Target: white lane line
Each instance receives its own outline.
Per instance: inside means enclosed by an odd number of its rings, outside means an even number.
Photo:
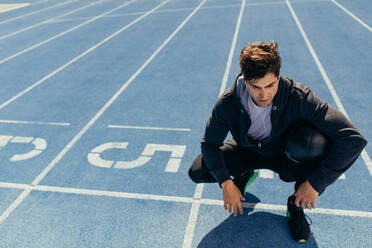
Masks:
[[[230,50],[226,66],[220,89],[219,95],[220,97],[223,93],[226,87],[228,79],[228,77],[231,67],[233,57],[235,49],[238,36],[240,28],[242,18],[245,6],[245,4],[246,0],[243,0],[242,3],[240,10],[239,16],[237,22],[234,34],[232,43],[231,44]]]
[[[213,6],[203,7],[199,10],[219,9],[236,8],[242,6],[239,4],[233,4],[231,5],[219,5]],[[174,9],[170,9],[160,10],[153,13],[154,14],[161,14],[166,13],[181,12],[190,11],[194,9],[192,8],[176,8]],[[71,22],[78,21],[86,20],[92,17],[90,16],[91,17],[72,18],[68,18],[50,21],[49,23]],[[116,14],[107,15],[103,18],[112,18],[130,16],[143,14],[145,12],[142,11],[138,12],[132,12],[130,13]],[[281,2],[275,1],[276,2],[254,3],[248,3],[244,6],[250,6],[250,7],[266,5],[281,5],[285,4],[285,2]],[[298,3],[315,2],[328,2],[332,0],[298,0],[296,1],[291,1],[294,2]]]
[[[21,4],[0,4],[0,13],[2,13],[13,10],[20,8],[25,7],[31,4],[27,3],[23,3]]]
[[[5,20],[0,22],[0,25],[3,24],[11,22],[28,16],[36,14],[49,9],[55,8],[59,6],[64,5],[71,3],[71,1],[67,1],[65,2],[59,3],[52,6],[49,6],[45,8],[40,9],[36,11],[32,12],[22,15],[11,18]]]
[[[207,0],[203,0],[198,6],[177,28],[146,61],[130,78],[114,95],[98,112],[79,132],[63,149],[49,165],[34,179],[31,185],[36,186],[55,166],[64,156],[78,141],[85,133],[102,115],[119,96],[133,81],[146,67],[156,56],[174,37],[192,17],[202,5]],[[30,189],[26,189],[5,211],[0,217],[0,224],[5,220],[30,193]],[[168,0],[161,3],[156,7],[151,10],[145,15],[143,17],[148,15],[168,2]]]
[[[269,179],[274,179],[274,172],[270,170],[266,169],[260,169],[259,172],[259,176],[260,178]],[[344,173],[338,178],[341,179],[346,179],[346,177]],[[363,154],[362,155],[363,157]]]
[[[309,50],[322,76],[335,102],[339,110],[350,120],[350,118],[347,113],[341,101],[334,88],[332,83],[327,74],[319,59],[304,30],[298,18],[289,1],[290,0],[286,0],[287,5],[296,24]],[[364,161],[371,176],[372,176],[372,163],[368,154],[365,149],[363,149],[362,154],[362,158]]]
[[[372,162],[370,157],[364,148],[361,154],[362,158],[367,166],[368,169],[371,176],[372,176]]]
[[[184,237],[184,241],[182,247],[183,248],[188,248],[192,246],[192,242],[195,231],[199,211],[200,207],[200,202],[204,186],[204,184],[198,184],[195,190],[191,208],[190,213],[188,220]]]
[[[120,95],[133,81],[144,69],[160,51],[170,40],[169,38],[173,38],[175,34],[180,30],[177,28],[176,32],[172,33],[172,34],[158,49],[131,77],[127,82],[122,85],[122,86],[111,98],[96,114],[79,132],[66,146],[48,166],[36,177],[32,183],[32,185],[37,185],[49,172],[62,158],[77,142],[85,133],[103,114]],[[141,19],[150,14],[157,9],[161,7],[170,0],[166,0],[158,5],[154,8],[149,11],[144,15],[132,22],[133,24],[137,22]],[[125,29],[128,25],[114,33],[117,34]]]
[[[152,130],[156,130],[173,131],[179,131],[190,132],[191,130],[192,129],[184,128],[172,128],[156,127],[152,127],[138,126],[134,126],[116,125],[108,125],[108,128],[129,129],[135,129]]]
[[[372,212],[363,211],[347,210],[334,209],[322,208],[311,209],[313,210],[305,209],[304,211],[305,213],[314,214],[321,214],[341,216],[354,217],[372,218]],[[259,203],[251,203],[243,202],[242,204],[244,208],[253,208],[256,210],[261,210],[282,211],[286,211],[287,207],[286,205],[267,204]],[[207,199],[201,199],[199,204],[211,205],[222,206],[224,205],[223,201],[219,200]]]
[[[359,217],[372,218],[372,212],[357,211],[351,210],[345,210],[333,209],[319,208],[315,208],[317,209],[309,210],[305,210],[305,213],[320,214],[335,215],[340,216],[355,217]]]
[[[342,10],[345,12],[358,22],[362,25],[368,30],[371,32],[372,32],[372,28],[356,16],[351,12],[348,10],[343,6],[336,1],[335,0],[331,0],[332,2]]]
[[[17,99],[30,91],[47,80],[66,68],[83,57],[99,47],[119,34],[135,24],[141,20],[166,3],[168,0],[147,12],[141,16],[137,18],[130,23],[120,29],[106,38],[95,45],[91,47],[82,53],[65,64],[49,74],[44,77],[16,95],[10,99],[0,105],[0,110],[11,103]]]
[[[30,194],[31,190],[32,189],[28,188],[26,189],[25,189],[9,207],[1,214],[0,219],[0,224],[13,212],[26,197]]]
[[[192,241],[194,236],[200,204],[197,200],[201,198],[204,186],[204,184],[198,184],[195,191],[194,196],[195,202],[193,202],[190,213],[182,247],[184,248],[188,248],[192,246]],[[233,54],[235,50],[237,38],[238,38],[238,34],[240,29],[241,21],[246,3],[246,0],[242,0],[241,6],[234,33],[226,66],[224,74],[219,93],[220,97],[225,90],[228,78],[228,75],[230,71]]]
[[[4,188],[17,189],[26,189],[30,187],[30,185],[26,184],[11,183],[5,182],[0,182],[0,188]]]
[[[15,124],[22,124],[39,125],[43,125],[60,126],[70,126],[70,123],[51,122],[44,122],[28,121],[10,120],[0,120],[0,123]]]
[[[49,192],[63,193],[74,194],[84,195],[99,196],[113,197],[120,198],[125,198],[141,200],[154,200],[158,201],[177,202],[191,203],[193,200],[192,198],[172,196],[161,195],[141,194],[134,193],[118,192],[111,191],[95,190],[84,189],[70,188],[50,186],[37,185],[37,186],[32,187],[33,190]]]
[[[116,14],[107,15],[103,18],[110,18],[123,17],[127,16],[140,15],[144,13],[144,11],[141,11],[137,12],[132,12],[128,13]],[[195,8],[182,8],[178,9],[160,10],[153,13],[154,14],[166,13],[181,12],[191,11]],[[68,18],[50,21],[49,23],[53,23],[68,22],[85,20],[91,18],[89,17],[82,17],[80,18]],[[204,9],[203,7],[202,9]]]
[[[294,0],[291,2],[296,3],[305,3],[320,2],[328,2],[331,0]],[[285,3],[283,2],[282,2],[283,4]]]
[[[274,172],[270,170],[266,169],[260,169],[259,172],[259,177],[262,178],[269,179],[273,179],[274,177]]]
[[[59,33],[58,34],[36,44],[10,56],[1,60],[0,59],[0,64],[4,63],[14,58],[34,49],[52,41],[69,33],[88,24],[97,20],[110,13],[127,6],[137,1],[138,0],[133,0],[128,2],[127,2],[111,10],[94,17],[85,22],[82,23],[69,29]]]
[[[1,36],[0,39],[1,40],[5,39],[20,33],[31,29],[42,25],[47,23],[51,20],[52,20],[63,17],[82,10],[90,7],[99,3],[101,3],[101,1],[96,1],[98,2],[94,2],[82,7],[78,8],[66,13],[43,21],[29,26],[25,28],[21,29],[11,33]]]
[[[201,195],[203,184],[198,185],[193,198],[189,197],[170,196],[164,195],[142,194],[113,191],[84,189],[63,187],[41,185],[33,186],[26,184],[0,182],[0,188],[31,190],[56,193],[71,194],[95,196],[111,197],[118,198],[140,200],[148,200],[172,202],[183,203],[195,203],[198,205],[204,205],[223,206],[223,201],[214,199],[201,199]],[[311,210],[305,209],[305,213],[318,214],[322,214],[339,216],[354,217],[372,218],[372,212],[364,211],[347,210],[323,208],[318,208]],[[243,202],[242,204],[244,208],[253,208],[257,210],[282,211],[286,211],[286,205],[255,203]],[[196,221],[196,218],[192,218],[192,221]]]

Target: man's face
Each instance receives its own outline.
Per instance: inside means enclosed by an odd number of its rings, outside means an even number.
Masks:
[[[267,73],[264,77],[257,79],[252,80],[248,82],[247,80],[246,84],[253,101],[257,106],[262,107],[267,107],[273,100],[278,90],[278,86],[279,78],[274,75],[276,74],[272,73]]]

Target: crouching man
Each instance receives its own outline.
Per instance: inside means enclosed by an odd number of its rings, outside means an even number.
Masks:
[[[280,74],[281,62],[277,42],[259,42],[249,44],[241,50],[240,63],[241,72],[236,78],[235,83],[220,96],[208,120],[201,144],[201,153],[195,160],[189,170],[189,176],[195,183],[208,183],[217,182],[222,189],[224,208],[236,216],[238,212],[243,213],[242,203],[246,187],[253,181],[257,174],[256,169],[269,169],[278,173],[282,180],[288,182],[296,182],[293,195],[289,196],[287,203],[287,211],[288,221],[292,237],[298,242],[305,242],[309,239],[311,232],[303,211],[304,208],[315,208],[317,197],[331,184],[354,163],[367,143],[365,139],[347,118],[339,111],[317,97],[308,87]],[[318,159],[298,161],[286,155],[285,148],[289,131],[297,123],[307,123],[323,134],[329,144],[326,155]],[[234,139],[223,143],[229,131]],[[310,141],[307,148],[312,149]],[[309,137],[299,137],[305,140]]]

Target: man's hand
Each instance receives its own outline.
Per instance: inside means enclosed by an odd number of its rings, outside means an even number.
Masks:
[[[297,207],[308,208],[310,209],[313,208],[315,209],[315,203],[317,198],[319,194],[312,186],[309,182],[310,181],[305,181],[304,183],[300,185],[300,186],[295,194],[296,198],[295,200],[295,204]]]
[[[242,199],[244,201],[245,199],[238,188],[231,179],[224,181],[221,185],[222,189],[224,202],[224,206],[225,210],[228,210],[230,214],[231,213],[233,209],[233,215],[237,217],[238,208],[241,215],[242,213],[243,215],[243,208],[241,203]]]

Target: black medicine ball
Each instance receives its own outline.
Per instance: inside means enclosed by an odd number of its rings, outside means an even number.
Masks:
[[[286,140],[285,147],[285,153],[288,158],[298,163],[306,163],[318,161],[323,158],[324,158],[328,150],[329,144],[325,136],[316,129],[310,125],[302,122],[295,125],[290,132]]]

